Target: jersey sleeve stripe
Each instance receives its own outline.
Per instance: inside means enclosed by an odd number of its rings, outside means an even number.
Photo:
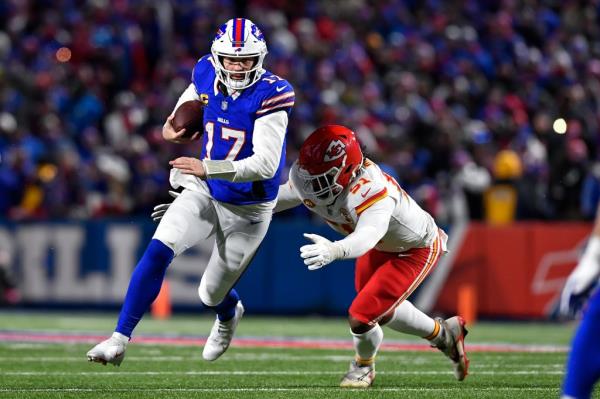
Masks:
[[[375,194],[366,200],[356,207],[355,208],[357,215],[359,215],[363,212],[368,208],[377,202],[383,199],[388,196],[387,189],[388,188],[383,188],[381,191]]]
[[[273,97],[262,102],[261,107],[264,107],[270,104],[272,104],[287,98],[296,96],[294,95],[296,94],[292,91],[293,92],[289,92]]]
[[[259,115],[260,115],[274,110],[280,108],[286,108],[291,107],[294,105],[294,101],[290,101],[290,102],[283,103],[281,104],[277,104],[273,106],[265,108],[262,108],[255,113]]]

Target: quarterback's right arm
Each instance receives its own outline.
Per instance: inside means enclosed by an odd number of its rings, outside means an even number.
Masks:
[[[178,107],[183,103],[187,101],[199,100],[199,97],[197,93],[193,84],[190,84],[187,88],[182,94],[179,98],[172,112],[167,119],[164,124],[162,130],[162,135],[165,140],[176,143],[181,143],[191,141],[182,139],[181,136],[185,134],[185,129],[181,129],[179,132],[175,131],[171,122]],[[197,138],[200,135],[195,135],[193,139]]]

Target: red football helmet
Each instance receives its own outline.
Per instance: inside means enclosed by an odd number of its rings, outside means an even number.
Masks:
[[[329,204],[350,184],[363,162],[363,155],[359,144],[353,131],[343,126],[337,125],[328,125],[317,129],[305,140],[300,149],[299,158],[294,169],[300,181],[295,184],[309,198],[316,203]]]

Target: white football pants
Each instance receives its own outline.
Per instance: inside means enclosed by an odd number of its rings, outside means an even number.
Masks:
[[[267,231],[272,215],[271,211],[246,212],[246,209],[256,210],[256,206],[234,206],[222,203],[212,198],[205,183],[200,191],[184,190],[173,202],[161,220],[153,237],[159,240],[173,250],[176,256],[203,240],[215,235],[215,244],[208,264],[202,277],[198,290],[201,301],[208,306],[216,306],[221,302],[240,277],[252,259]]]

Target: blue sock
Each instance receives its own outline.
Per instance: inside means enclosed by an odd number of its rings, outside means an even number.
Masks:
[[[132,332],[144,314],[158,295],[168,266],[174,257],[174,252],[159,240],[153,239],[148,246],[133,272],[121,311],[115,331],[127,336],[131,337]]]
[[[235,289],[231,289],[223,301],[216,306],[207,306],[216,312],[217,316],[220,321],[226,321],[230,320],[234,317],[235,313],[236,306],[240,298],[238,294]]]
[[[600,331],[600,288],[593,295],[588,303],[588,307],[578,328],[573,339],[571,350],[567,364],[567,368],[563,388],[563,394],[579,398],[589,398],[595,383],[600,377],[600,341],[598,338],[598,331]]]

